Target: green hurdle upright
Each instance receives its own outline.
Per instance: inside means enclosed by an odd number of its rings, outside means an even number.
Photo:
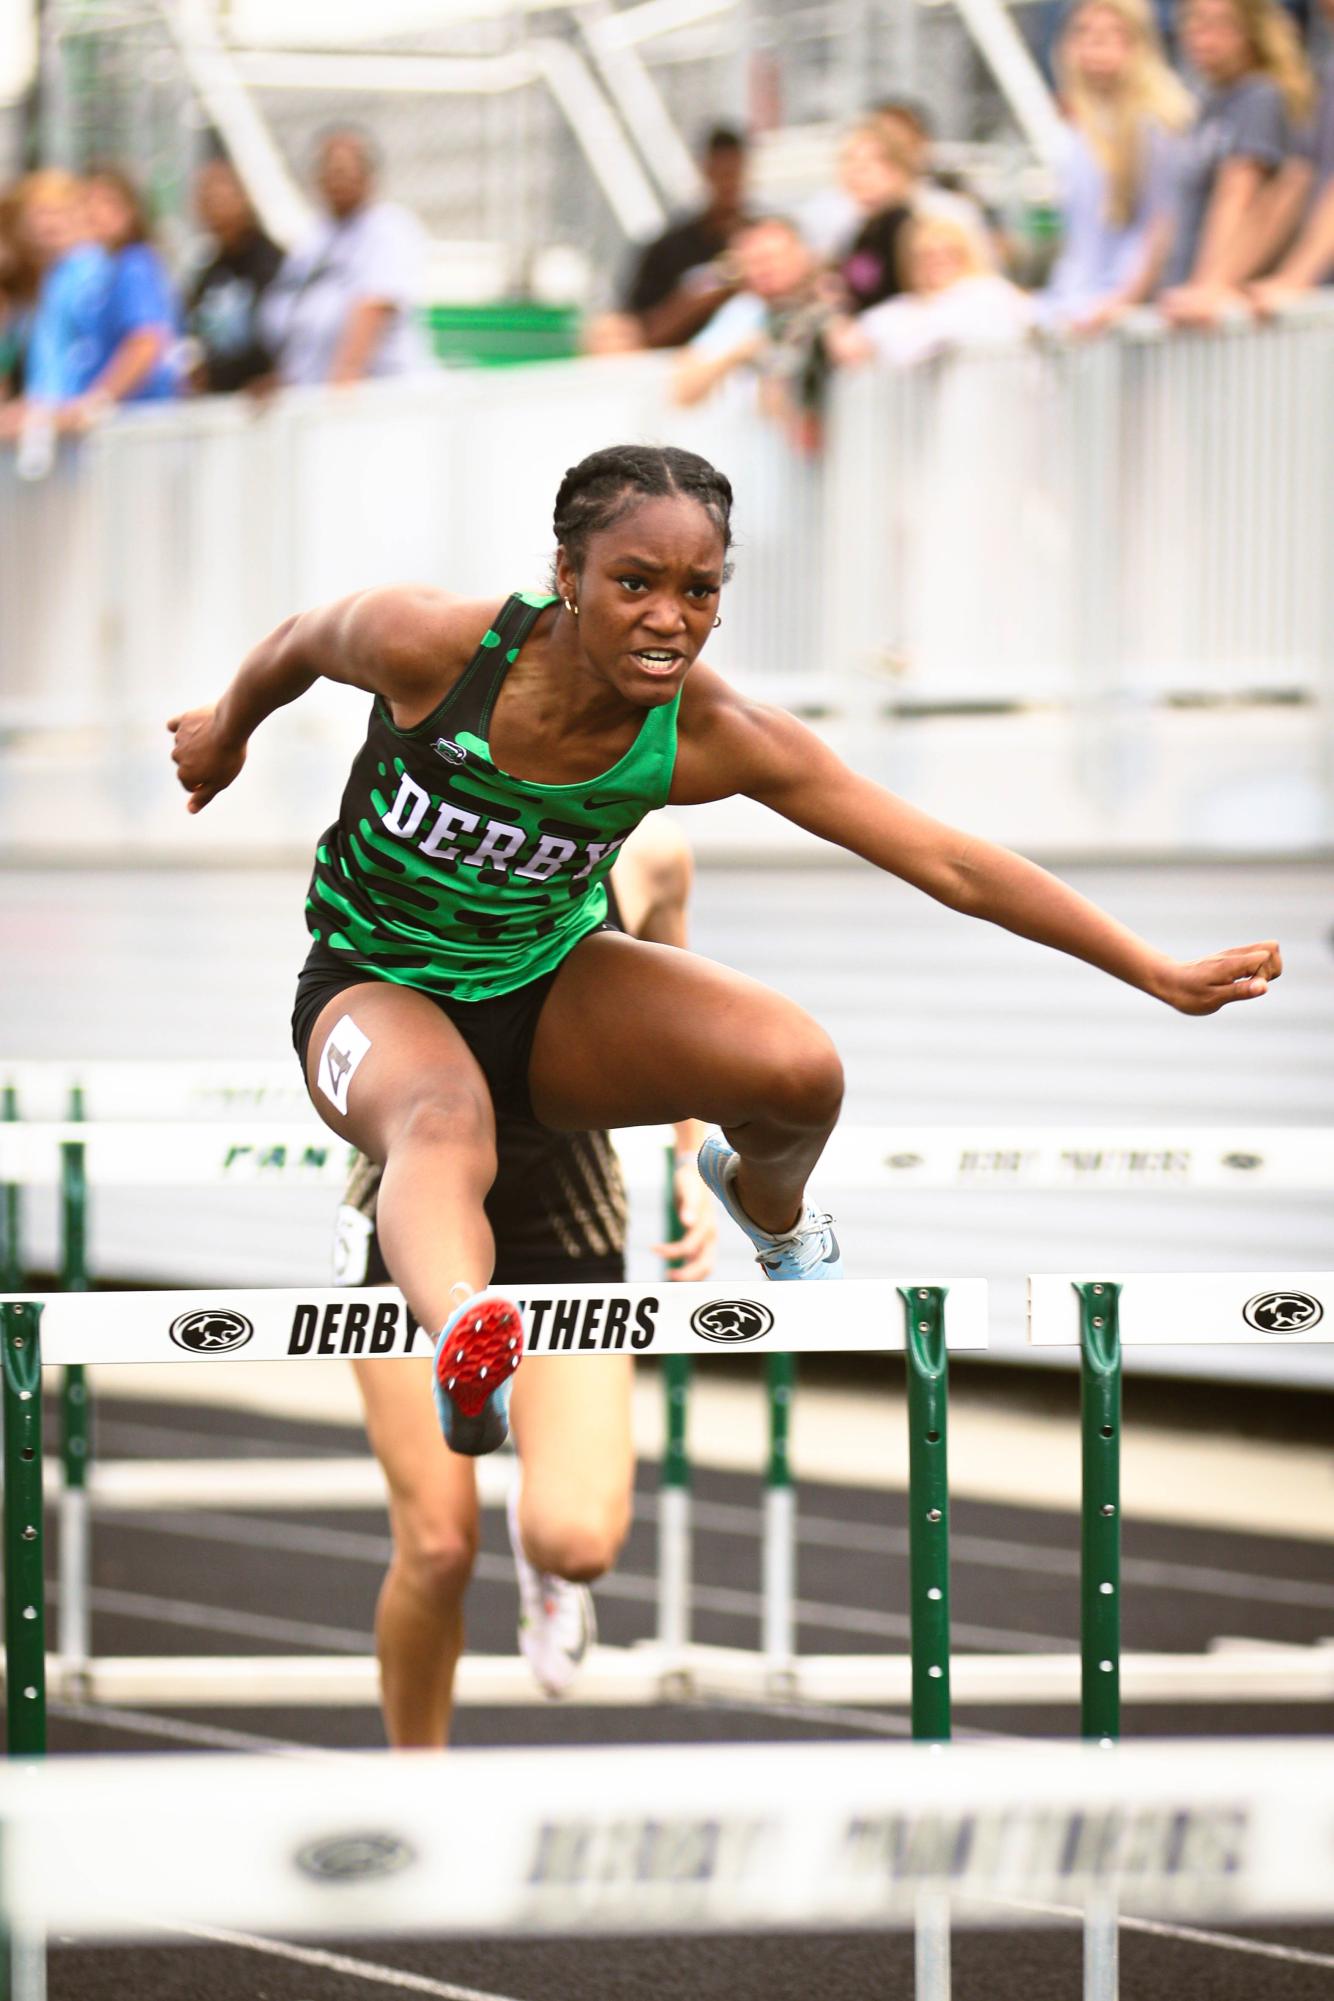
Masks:
[[[6,1183],[0,1189],[0,1228],[4,1232],[0,1244],[0,1276],[5,1292],[22,1291],[23,1275],[23,1261],[21,1241],[22,1223],[22,1191],[18,1184]],[[0,1096],[0,1119],[7,1123],[17,1122],[19,1115],[17,1091],[13,1085],[5,1085]]]
[[[0,1308],[0,1361],[3,1389],[5,1622],[7,1748],[9,1756],[42,1755],[46,1747],[46,1700],[42,1480],[42,1413],[40,1343],[40,1308],[17,1304]]]
[[[659,1557],[657,1625],[659,1643],[665,1655],[681,1663],[690,1640],[691,1542],[691,1502],[688,1445],[688,1402],[692,1363],[689,1355],[666,1355],[662,1362],[665,1399],[666,1437],[658,1504]],[[666,1241],[677,1243],[685,1233],[675,1196],[675,1150],[670,1145],[666,1150],[665,1215]]]
[[[65,1367],[61,1399],[63,1483],[60,1504],[58,1643],[65,1687],[76,1691],[86,1681],[91,1652],[89,1491],[89,1394],[85,1366],[78,1364]],[[85,1147],[81,1142],[65,1142],[61,1148],[61,1189],[62,1283],[64,1290],[84,1292],[90,1289],[88,1250],[88,1194]],[[69,1115],[71,1122],[84,1121],[84,1091],[77,1085],[72,1088]]]
[[[916,1740],[947,1741],[951,1734],[949,1574],[949,1516],[947,1430],[948,1366],[944,1319],[945,1287],[899,1288],[905,1311],[909,1449],[909,1518],[912,1692],[912,1730]]]
[[[947,1432],[948,1368],[944,1310],[947,1289],[940,1287],[899,1288],[904,1307],[909,1441],[909,1516],[911,1711],[913,1739],[940,1745],[951,1737],[948,1448]],[[950,1914],[947,1895],[934,1890],[919,1897],[914,1926],[915,2001],[948,2001],[951,1989]]]
[[[792,1677],[797,1648],[796,1585],[797,1534],[795,1489],[790,1464],[791,1411],[797,1382],[797,1357],[790,1353],[773,1353],[765,1360],[769,1432],[763,1518],[762,1599],[762,1649],[772,1687],[780,1690]]]
[[[1082,1455],[1081,1535],[1081,1735],[1100,1742],[1114,1741],[1120,1733],[1120,1566],[1121,1548],[1120,1471],[1122,1364],[1119,1330],[1120,1284],[1104,1281],[1077,1285],[1080,1308]]]
[[[1122,1364],[1119,1325],[1120,1284],[1109,1281],[1079,1283],[1081,1408],[1081,1734],[1110,1748],[1120,1734],[1120,1672],[1121,1526],[1120,1483]],[[1083,1928],[1083,2001],[1115,2001],[1119,1987],[1119,1928],[1116,1901],[1109,1895],[1087,1904]]]

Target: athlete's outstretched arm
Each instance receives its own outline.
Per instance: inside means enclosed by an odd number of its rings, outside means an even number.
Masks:
[[[1054,876],[1019,855],[930,818],[846,766],[816,735],[787,713],[729,696],[715,701],[707,684],[698,725],[687,726],[685,754],[678,763],[680,801],[720,796],[708,786],[726,773],[725,791],[754,797],[796,824],[849,850],[928,893],[942,903],[1085,961],[1190,1015],[1209,1015],[1230,1002],[1259,997],[1283,971],[1279,945],[1271,940],[1230,949],[1196,962],[1180,962],[1153,947]]]
[[[218,704],[181,713],[168,721],[179,780],[189,794],[188,811],[197,812],[240,774],[250,736],[272,712],[296,700],[321,677],[385,697],[401,726],[428,714],[463,668],[487,623],[486,608],[431,589],[406,586],[365,591],[286,619],[249,653]]]

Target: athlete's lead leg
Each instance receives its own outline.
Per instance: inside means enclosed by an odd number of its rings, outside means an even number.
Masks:
[[[327,1002],[316,1022],[307,1053],[307,1079],[313,1103],[332,1128],[384,1168],[379,1197],[379,1230],[386,1263],[419,1322],[436,1334],[435,1400],[442,1430],[454,1451],[474,1455],[492,1450],[506,1437],[509,1386],[522,1354],[519,1318],[507,1300],[478,1298],[492,1271],[495,1247],[482,1204],[496,1172],[494,1120],[487,1082],[456,1028],[424,994],[379,980],[346,989]]]
[[[495,1251],[483,1204],[496,1172],[494,1122],[487,1083],[457,1030],[426,995],[387,982],[374,980],[339,992],[317,1016],[305,1067],[312,1102],[328,1126],[384,1168],[376,1216],[385,1261],[419,1323],[437,1330],[463,1299],[487,1285]],[[329,1060],[341,1050],[357,1057],[350,1076]]]

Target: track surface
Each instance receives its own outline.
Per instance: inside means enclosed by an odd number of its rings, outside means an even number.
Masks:
[[[1334,1121],[1329,867],[1274,864],[1072,868],[1060,872],[1146,936],[1187,957],[1253,938],[1281,937],[1289,974],[1263,1004],[1188,1022],[1087,969],[941,909],[870,870],[705,869],[698,878],[696,946],[793,996],[828,1026],[848,1064],[848,1122],[1309,1124]],[[273,1056],[286,1050],[291,988],[306,946],[300,918],[306,871],[128,872],[0,872],[10,1048],[15,1057]],[[351,1972],[247,1947],[55,1948],[49,2001],[365,2001],[397,1991],[487,2001],[850,2001],[911,1994],[911,1941],[890,1936],[514,1946],[401,1940],[339,1945]],[[229,1514],[100,1526],[95,1540],[100,1652],[365,1650],[386,1543],[380,1517]],[[1332,1251],[1324,1199],[1166,1196],[1153,1189],[1109,1199],[976,1195],[884,1205],[873,1196],[837,1196],[844,1249],[864,1276],[891,1269],[906,1245],[940,1269],[973,1269],[993,1281],[998,1346],[1022,1340],[1022,1272],[1032,1269],[1327,1269]],[[1305,1641],[1334,1632],[1334,1565],[1329,1544],[1171,1528],[1127,1521],[1125,1644],[1195,1649],[1222,1634]],[[300,1283],[327,1268],[328,1196],[239,1202],[171,1189],[99,1196],[92,1221],[95,1270],[183,1282]],[[1077,1525],[1070,1515],[956,1500],[954,1613],[959,1646],[1070,1646],[1077,1626]],[[907,1609],[902,1496],[845,1488],[803,1490],[803,1648],[902,1647]],[[455,1736],[461,1744],[905,1737],[902,1713],[541,1708],[461,1713]],[[1303,1961],[1222,1944],[1122,1933],[1123,2001],[1334,2001],[1334,1920],[1322,1928],[1268,1935]],[[261,1737],[272,1746],[378,1743],[373,1713],[244,1711],[142,1718],[63,1714],[52,1719],[54,1750],[209,1748]],[[698,1637],[750,1645],[758,1632],[758,1494],[753,1481],[717,1474],[700,1477]],[[348,1451],[348,1433],[265,1418],[107,1402],[100,1447],[108,1457],[237,1451]],[[1063,2001],[1080,1993],[1079,1939],[1071,1929],[955,1936],[957,2001]],[[1134,1734],[1334,1733],[1334,1714],[1310,1707],[1126,1711]],[[652,1518],[646,1511],[598,1606],[604,1638],[626,1641],[651,1630]],[[501,1524],[491,1516],[472,1601],[472,1644],[491,1652],[512,1644],[514,1600]],[[1073,1735],[1071,1713],[964,1711],[966,1730]],[[54,1256],[54,1208],[33,1203],[34,1258]],[[1249,1350],[1176,1357],[1173,1367],[1252,1367]],[[1300,1358],[1289,1352],[1286,1399],[1299,1419],[1321,1398],[1291,1389]],[[722,1273],[750,1270],[742,1243],[724,1239]]]
[[[376,1993],[415,1992],[454,2001],[753,2001],[840,2001],[912,1993],[912,1946],[906,1935],[504,1944],[431,1940],[265,1942],[120,1948],[57,1943],[51,1954],[50,2001],[204,2001],[241,1994],[255,2001],[369,2001]],[[98,1653],[366,1651],[388,1538],[379,1513],[206,1513],[106,1519],[94,1534],[95,1643]],[[1220,1634],[1305,1642],[1334,1631],[1334,1570],[1327,1545],[1126,1522],[1126,1647],[1198,1649]],[[1077,1622],[1077,1524],[1059,1513],[962,1501],[953,1504],[955,1628],[959,1648],[1048,1650],[1072,1644]],[[900,1649],[907,1598],[902,1494],[803,1486],[799,1580],[805,1650]],[[543,1704],[527,1709],[461,1711],[454,1736],[460,1745],[903,1738],[903,1712],[697,1706],[622,1711]],[[1195,1939],[1122,1931],[1123,2001],[1316,2001],[1334,1996],[1334,1918],[1329,1925]],[[52,1716],[52,1751],[376,1745],[379,1719],[370,1711],[258,1710],[143,1714],[62,1708]],[[355,1447],[348,1429],[223,1410],[115,1402],[99,1411],[99,1449],[104,1458],[345,1453]],[[748,1646],[758,1638],[758,1485],[744,1476],[704,1473],[697,1478],[697,1638]],[[1074,1928],[955,1933],[953,1990],[958,2001],[1051,2001],[1080,1993],[1080,1943]],[[618,1645],[652,1633],[655,1471],[642,1468],[634,1530],[617,1572],[598,1590],[601,1637]],[[1127,1709],[1127,1734],[1334,1733],[1334,1709],[1304,1704],[1289,1708]],[[471,1599],[470,1644],[489,1653],[513,1646],[515,1597],[502,1520],[489,1510]],[[967,1709],[958,1734],[1072,1735],[1073,1713]]]

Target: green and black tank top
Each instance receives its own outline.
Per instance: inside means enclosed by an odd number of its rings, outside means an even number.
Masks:
[[[459,681],[423,722],[406,731],[396,728],[384,699],[374,700],[367,738],[352,767],[336,821],[319,843],[306,908],[307,928],[320,947],[381,978],[468,1002],[511,992],[555,968],[578,940],[602,924],[607,912],[606,877],[621,844],[648,813],[666,802],[675,765],[679,699],[648,712],[631,746],[613,768],[574,784],[545,785],[509,776],[491,758],[487,730],[501,687],[537,617],[555,598],[521,592],[510,597]]]

